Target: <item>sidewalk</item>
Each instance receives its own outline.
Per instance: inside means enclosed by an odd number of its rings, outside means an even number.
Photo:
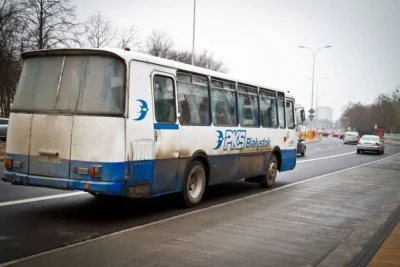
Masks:
[[[368,265],[368,267],[382,267],[380,266],[391,267],[400,266],[400,222],[396,226],[374,256]]]
[[[385,225],[398,213],[400,205],[400,154],[374,163],[288,185],[241,199],[188,213],[117,233],[72,245],[28,259],[12,266],[108,266],[208,266],[253,266],[349,266],[371,243]],[[384,255],[377,253],[377,259],[392,257],[388,252]]]

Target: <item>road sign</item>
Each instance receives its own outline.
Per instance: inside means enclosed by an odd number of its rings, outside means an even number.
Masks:
[[[311,108],[308,112],[310,113],[308,114],[312,114],[311,115],[315,113],[315,110]]]
[[[312,121],[315,116],[316,115],[308,115],[309,119]]]
[[[351,131],[351,127],[347,127],[347,130],[350,131]]]

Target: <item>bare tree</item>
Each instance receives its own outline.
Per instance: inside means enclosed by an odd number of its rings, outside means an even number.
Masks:
[[[119,41],[117,46],[120,48],[129,47],[133,47],[135,48],[139,46],[141,42],[140,42],[138,37],[137,36],[137,32],[133,26],[130,26],[132,27],[126,29],[120,30],[117,37]]]
[[[107,17],[100,12],[97,12],[89,17],[89,18],[85,23],[85,37],[90,46],[94,48],[101,48],[110,45],[115,39],[116,35],[111,22],[107,18]]]
[[[148,36],[148,37],[145,43],[145,47],[143,52],[144,52],[151,55],[163,58],[169,58],[170,53],[172,52],[173,48],[174,45],[172,40],[167,36],[165,32],[157,31],[153,30],[152,34]]]
[[[19,77],[21,70],[21,65],[18,59],[20,50],[20,34],[22,30],[21,7],[14,1],[9,1],[5,0],[0,3],[0,108],[1,116],[8,117],[10,110],[10,106],[13,100]]]
[[[392,94],[393,95],[383,94],[378,96],[373,104],[365,105],[358,103],[349,103],[346,108],[342,116],[342,121],[345,117],[349,120],[349,125],[353,127],[357,127],[358,131],[362,134],[369,133],[370,135],[373,131],[373,127],[376,123],[380,128],[384,128],[388,132],[395,132],[400,133],[400,103],[397,101],[400,96],[400,92],[396,91],[400,89],[396,89]]]
[[[205,50],[199,54],[195,56],[195,65],[201,67],[209,69],[216,71],[223,72],[227,72],[226,68],[225,68],[223,63],[224,62],[215,60],[212,53],[210,53],[206,50]]]
[[[191,64],[191,59],[192,53],[186,50],[182,50],[180,51],[175,49],[173,42],[164,32],[153,31],[151,35],[149,35],[146,41],[144,50],[142,52],[155,56],[189,64]],[[213,54],[208,52],[209,51],[205,50],[199,54],[195,54],[195,61],[194,65],[197,66],[221,72],[226,72],[223,62],[215,60]]]
[[[24,11],[23,16],[25,23],[24,45],[34,49],[44,49],[60,47],[69,47],[78,42],[75,37],[74,32],[77,25],[74,21],[76,20],[75,7],[70,0],[21,0]]]

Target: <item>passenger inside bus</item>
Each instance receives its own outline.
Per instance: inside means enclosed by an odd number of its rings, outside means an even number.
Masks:
[[[218,102],[217,102],[215,111],[215,121],[217,125],[231,125],[232,123],[231,118],[226,106],[225,102],[221,101],[220,101]]]

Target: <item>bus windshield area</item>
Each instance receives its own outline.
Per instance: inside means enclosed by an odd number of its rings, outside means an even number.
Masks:
[[[108,115],[122,115],[124,111],[125,87],[125,78],[126,68],[124,62],[114,57],[84,55],[86,56],[65,56],[35,57],[26,59],[23,68],[11,111],[42,112],[79,113],[85,114]]]

